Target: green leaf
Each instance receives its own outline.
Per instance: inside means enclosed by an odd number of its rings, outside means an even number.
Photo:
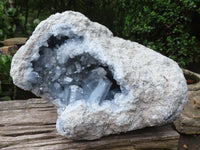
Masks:
[[[14,23],[12,30],[12,32],[15,32],[16,30],[16,25]]]
[[[3,34],[3,30],[1,28],[0,30],[0,36],[4,35]]]
[[[35,18],[33,22],[34,26],[37,26],[40,22],[41,21],[37,18],[36,20]]]

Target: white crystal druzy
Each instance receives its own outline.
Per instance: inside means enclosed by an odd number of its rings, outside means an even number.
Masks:
[[[23,89],[28,90],[43,98],[48,99],[56,105],[58,109],[57,129],[60,134],[70,139],[97,139],[106,135],[134,130],[150,126],[161,125],[173,121],[181,112],[187,99],[187,85],[182,71],[179,67],[176,62],[138,43],[116,37],[106,27],[95,22],[91,22],[88,18],[77,12],[68,11],[53,15],[39,24],[26,44],[20,48],[13,58],[11,68],[11,75],[15,84]]]

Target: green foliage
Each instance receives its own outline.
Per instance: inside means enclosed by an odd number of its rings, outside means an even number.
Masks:
[[[33,31],[40,21],[45,19],[50,15],[57,12],[62,12],[68,10],[78,11],[84,14],[93,21],[96,21],[108,27],[115,35],[138,42],[159,52],[175,60],[183,67],[184,67],[196,60],[200,60],[200,7],[200,0],[167,0],[163,1],[159,0],[105,0],[52,0],[21,0],[15,1],[15,8],[11,7],[8,0],[0,0],[0,40],[11,37],[16,30],[22,30],[24,35],[30,36]]]
[[[12,80],[10,76],[10,70],[12,57],[8,55],[1,55],[0,53],[0,100],[10,100],[12,96],[13,90],[13,85]]]
[[[177,61],[182,67],[192,62],[195,56],[200,54],[200,46],[198,38],[199,36],[192,28],[193,21],[196,16],[200,17],[200,9],[199,0],[173,0],[175,1],[169,0],[164,1],[158,0],[150,0],[152,1],[144,0],[120,0],[118,4],[118,8],[116,10],[116,14],[117,16],[114,22],[116,34],[125,38],[133,40],[145,45],[173,59]]]
[[[34,28],[38,25],[40,21],[45,19],[54,13],[61,12],[68,10],[71,10],[81,12],[94,21],[100,22],[100,23],[105,25],[110,28],[113,28],[112,24],[113,26],[114,11],[111,10],[115,7],[115,1],[111,0],[103,0],[105,1],[98,0],[92,1],[94,0],[58,0],[60,1],[54,0],[20,0],[15,2],[19,13],[19,17],[18,17],[20,24],[25,34],[29,35],[33,32]]]
[[[0,81],[0,96],[2,92],[1,81],[0,79]]]
[[[8,0],[3,0],[1,1],[0,2],[0,40],[3,40],[10,36],[12,36],[16,29],[16,25],[14,21],[15,20],[14,18],[16,17],[17,11],[15,8],[8,8],[7,10],[6,5],[8,4]]]
[[[12,58],[10,55],[1,55],[0,53],[0,77],[1,83],[7,83],[11,84],[12,82],[12,80],[10,76],[10,70]]]

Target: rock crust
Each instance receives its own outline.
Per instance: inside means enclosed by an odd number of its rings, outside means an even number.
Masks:
[[[200,134],[200,91],[195,91],[194,93],[198,93],[198,95],[196,96],[191,96],[194,94],[190,92],[189,93],[189,98],[188,102],[185,107],[183,112],[181,113],[179,117],[174,123],[176,128],[180,133],[187,134]]]
[[[183,70],[184,74],[186,78],[192,79],[195,82],[191,84],[188,84],[188,101],[180,115],[174,122],[176,128],[180,133],[187,134],[200,134],[200,75],[191,71],[184,69]]]
[[[11,66],[11,75],[15,84],[23,89],[31,91],[37,95],[49,100],[57,106],[58,110],[57,129],[58,133],[70,139],[74,139],[78,140],[83,139],[91,140],[99,138],[106,135],[129,131],[151,126],[162,125],[173,121],[181,112],[187,100],[187,85],[182,71],[179,67],[176,62],[142,45],[118,37],[114,37],[111,31],[104,26],[90,20],[79,12],[67,11],[62,13],[58,13],[41,22],[37,27],[25,45],[20,48],[13,58]],[[99,89],[93,91],[89,98],[85,98],[85,92],[82,86],[87,78],[96,69],[98,69],[96,77]],[[90,60],[88,65],[93,65],[93,68],[87,69],[85,73],[76,64],[82,56]],[[108,88],[108,93],[112,93],[109,81],[113,85],[115,85],[113,89],[114,93],[109,99],[98,94]],[[66,76],[72,78],[73,82],[68,78],[61,81],[69,71],[64,70],[71,65],[75,65],[76,71],[72,71],[73,76]],[[74,93],[76,98],[72,101],[67,98],[66,89],[70,85],[71,95]],[[78,77],[77,82],[74,81],[76,75],[84,75],[83,77]],[[85,67],[83,62],[80,67]],[[51,83],[53,83],[53,88],[50,88]],[[81,93],[80,97],[76,92]],[[71,87],[71,83],[76,86]]]

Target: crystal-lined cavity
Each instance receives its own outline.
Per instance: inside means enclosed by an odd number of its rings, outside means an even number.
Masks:
[[[67,52],[62,49],[62,45],[65,44],[65,46],[73,47],[75,43],[79,42],[80,43],[83,39],[80,37],[73,35],[73,40],[65,36],[57,36],[59,37],[51,36],[47,42],[49,46],[48,47],[44,46],[40,47],[39,52],[39,58],[32,61],[33,71],[35,76],[35,80],[32,84],[34,89],[39,89],[36,91],[34,91],[36,95],[45,94],[53,100],[57,99],[56,100],[56,105],[60,106],[66,106],[78,100],[84,100],[90,103],[96,103],[101,104],[105,100],[112,100],[115,94],[121,92],[120,87],[113,78],[111,71],[108,68],[108,66],[103,65],[99,62],[93,57],[87,53],[82,54],[70,57],[62,54]]]

